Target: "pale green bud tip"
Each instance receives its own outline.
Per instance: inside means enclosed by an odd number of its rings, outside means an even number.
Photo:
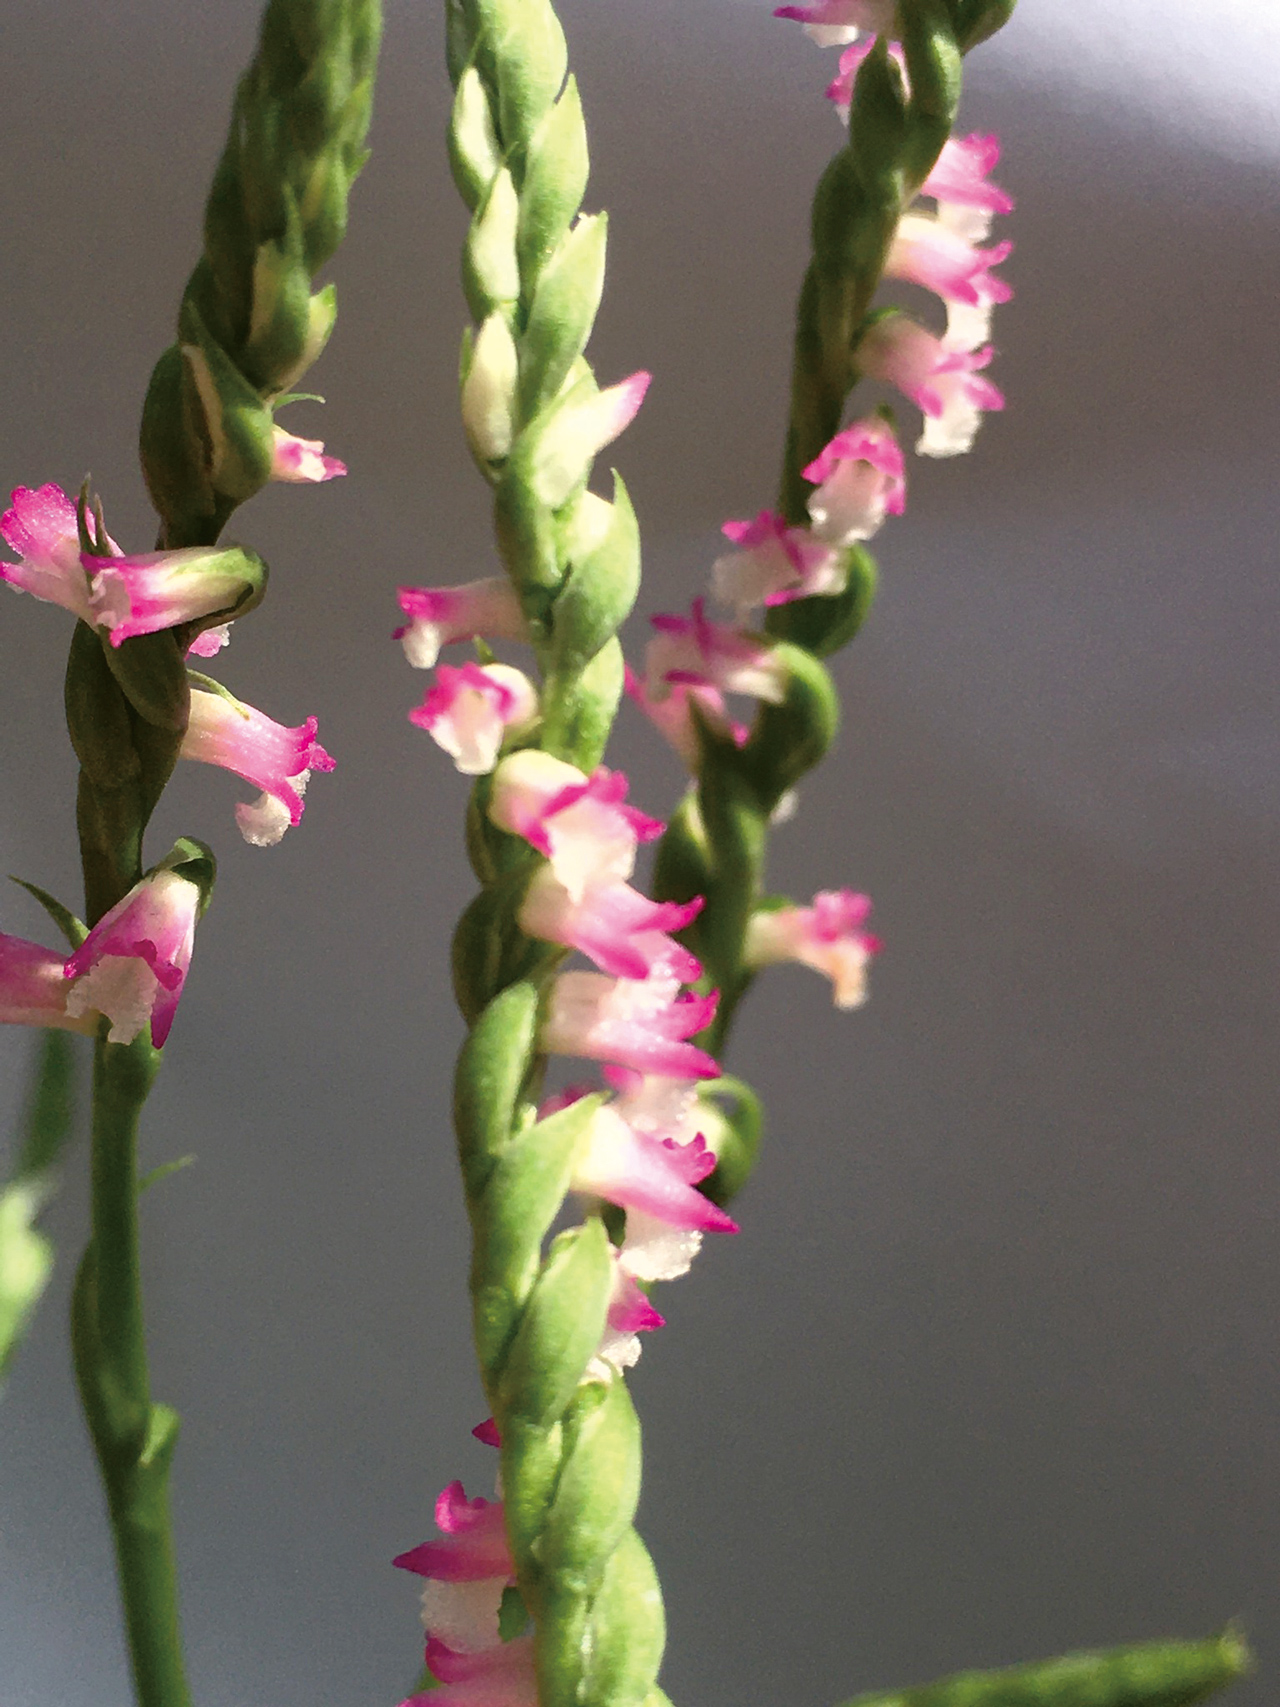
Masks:
[[[622,433],[636,416],[652,379],[648,372],[640,371],[616,385],[585,398],[571,398],[556,411],[542,433],[534,454],[533,483],[537,497],[551,508],[559,508],[588,475],[595,456]]]

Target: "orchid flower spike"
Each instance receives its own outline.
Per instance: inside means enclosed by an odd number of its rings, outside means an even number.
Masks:
[[[348,471],[345,463],[324,453],[324,443],[293,436],[279,426],[273,426],[273,449],[271,479],[281,482],[296,483],[320,483],[346,475]]]
[[[531,727],[538,714],[537,692],[525,674],[508,665],[468,663],[458,668],[440,665],[434,686],[428,691],[421,706],[409,712],[410,721],[427,731],[439,746],[453,758],[458,772],[468,776],[484,775],[493,770],[508,732],[519,734]]]
[[[740,620],[752,610],[818,594],[834,594],[843,590],[847,577],[844,561],[828,544],[814,538],[806,529],[790,527],[782,516],[764,509],[754,519],[725,522],[721,532],[740,549],[717,558],[712,567],[712,584],[717,599],[735,609]]]
[[[857,1007],[866,1000],[866,971],[870,958],[882,947],[877,937],[862,929],[872,907],[869,897],[846,890],[817,893],[810,908],[791,905],[773,909],[759,909],[752,915],[746,935],[745,958],[750,967],[759,967],[789,960],[812,967],[832,979],[834,1005],[842,1009]]]
[[[574,767],[545,753],[527,749],[505,758],[495,773],[488,814],[498,827],[525,839],[549,860],[553,874],[575,904],[581,902],[588,888],[623,882],[633,873],[638,842],[652,840],[663,832],[664,824],[625,804],[627,780],[624,774],[600,767],[589,777]]]
[[[528,1635],[475,1653],[461,1652],[434,1638],[427,1642],[426,1663],[438,1686],[404,1700],[399,1707],[538,1707],[533,1638]]]
[[[818,488],[807,501],[816,537],[843,548],[875,536],[887,514],[902,515],[905,505],[904,457],[892,428],[883,418],[875,416],[859,421],[836,435],[814,461],[805,467],[802,475]]]
[[[73,1015],[67,1012],[68,983],[65,974],[66,957],[26,940],[0,933],[0,1023],[64,1029],[91,1034],[97,1028],[97,1013],[87,1011]]]
[[[896,9],[895,0],[811,0],[811,4],[786,4],[776,8],[773,15],[779,18],[800,22],[811,39],[821,46],[839,45],[852,42],[865,31],[873,36],[887,32],[892,28]]]
[[[265,568],[254,553],[233,547],[196,547],[131,556],[101,557],[82,553],[83,567],[92,574],[89,599],[92,621],[108,629],[112,646],[119,647],[127,638],[173,628],[217,612],[233,610],[261,580]]]
[[[498,1616],[504,1588],[514,1579],[515,1569],[506,1533],[503,1504],[479,1498],[467,1501],[462,1484],[456,1481],[444,1488],[436,1502],[435,1517],[440,1536],[394,1558],[393,1565],[423,1577],[422,1615],[427,1634],[459,1652],[475,1652],[495,1646],[499,1640]]]
[[[647,693],[652,700],[666,697],[673,685],[714,688],[719,694],[738,693],[749,695],[777,704],[785,698],[787,673],[772,645],[744,633],[740,628],[712,622],[705,616],[705,600],[694,599],[689,617],[662,613],[650,618],[655,634],[646,651]]]
[[[918,453],[941,458],[970,450],[984,412],[1004,408],[1003,394],[979,373],[989,362],[993,353],[990,347],[974,352],[952,349],[906,315],[893,314],[875,323],[857,344],[857,365],[870,377],[894,385],[920,407],[925,416],[924,431],[916,446]]]
[[[683,982],[692,982],[702,974],[697,958],[672,939],[670,933],[686,928],[702,909],[702,897],[685,904],[653,901],[622,881],[590,885],[576,901],[548,864],[535,874],[516,917],[521,929],[534,938],[558,943],[586,954],[602,972],[625,978],[643,979],[656,968],[667,968]]]
[[[130,1044],[149,1022],[152,1045],[162,1048],[171,1028],[191,959],[196,923],[205,902],[201,884],[175,870],[162,867],[145,877],[95,925],[81,946],[65,961],[64,977],[72,982],[66,1000],[66,1012],[75,1019],[95,1010],[110,1020],[109,1042]]]
[[[529,632],[519,601],[509,580],[504,576],[482,579],[454,587],[436,589],[401,587],[398,592],[400,607],[410,621],[394,631],[394,637],[401,640],[408,662],[419,669],[435,666],[442,645],[478,637],[528,642]]]
[[[677,994],[680,979],[663,968],[643,980],[613,978],[597,972],[572,971],[559,974],[552,984],[551,997],[542,1032],[542,1046],[547,1051],[603,1061],[679,1078],[718,1078],[720,1068],[707,1053],[686,1040],[709,1025],[717,1007],[718,995]]]
[[[697,773],[700,761],[700,749],[695,715],[710,728],[731,739],[740,748],[748,739],[751,731],[746,724],[732,719],[728,714],[724,696],[719,689],[705,683],[669,682],[663,694],[651,693],[646,681],[627,665],[624,678],[626,693],[678,753],[693,774]]]
[[[256,709],[224,693],[193,689],[190,698],[190,718],[178,756],[217,765],[238,775],[263,791],[256,803],[238,803],[235,817],[245,840],[256,847],[277,845],[287,829],[300,823],[304,808],[303,798],[312,770],[331,771],[335,762],[315,738],[318,725],[314,716],[298,727],[283,726]]]
[[[17,488],[12,492],[11,506],[0,519],[0,536],[22,561],[16,564],[0,561],[0,577],[17,591],[25,591],[44,602],[56,603],[90,624],[95,620],[90,608],[89,577],[81,562],[81,548],[76,505],[56,484],[49,483],[37,489]],[[119,553],[113,541],[107,540],[111,552]]]

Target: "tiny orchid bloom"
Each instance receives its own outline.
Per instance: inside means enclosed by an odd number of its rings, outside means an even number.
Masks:
[[[89,579],[79,557],[81,549],[76,506],[56,484],[49,483],[37,489],[17,488],[12,492],[11,506],[0,519],[0,536],[21,559],[18,565],[0,560],[0,577],[16,590],[28,592],[41,601],[58,604],[89,624],[95,620],[90,610]],[[113,541],[107,541],[113,552],[118,550]]]
[[[211,658],[215,656],[230,643],[231,621],[229,621],[202,631],[187,648],[187,657]]]
[[[846,573],[842,558],[830,546],[814,538],[807,530],[789,526],[781,515],[763,509],[754,519],[725,522],[721,532],[740,549],[717,558],[712,567],[712,580],[716,598],[735,609],[740,620],[751,610],[817,594],[839,593],[844,588]]]
[[[545,753],[528,750],[508,756],[496,771],[489,807],[490,818],[500,828],[524,838],[550,861],[553,873],[575,904],[581,902],[588,888],[627,881],[634,868],[637,845],[661,835],[664,824],[625,804],[627,776],[600,767],[589,777],[576,768]]]
[[[882,946],[876,937],[862,929],[872,906],[869,897],[846,890],[817,893],[811,907],[790,906],[754,912],[748,927],[745,948],[747,964],[759,967],[790,959],[809,966],[832,979],[835,1006],[844,1010],[861,1005],[866,1000],[866,970],[870,959]]]
[[[875,44],[874,38],[868,36],[853,41],[840,56],[837,74],[825,91],[825,97],[833,103],[842,122],[848,124],[857,74]],[[890,57],[897,66],[905,88],[909,88],[905,57],[902,49],[897,43],[891,43],[888,50]]]
[[[702,909],[702,897],[687,904],[653,901],[625,883],[592,884],[576,902],[548,864],[534,876],[517,916],[517,922],[528,935],[576,949],[588,956],[605,973],[624,978],[643,979],[655,968],[667,968],[683,982],[692,982],[701,975],[701,964],[668,934],[685,928]]]
[[[728,717],[724,696],[718,689],[705,683],[668,682],[664,695],[651,694],[645,681],[628,664],[624,677],[626,693],[669,742],[695,775],[701,760],[695,712],[707,726],[732,739],[739,748],[749,739],[750,728],[745,724]]]
[[[937,161],[921,188],[921,193],[936,199],[940,217],[959,235],[972,242],[981,242],[988,235],[993,215],[1010,213],[1015,205],[1012,197],[988,178],[1000,158],[1000,145],[997,136],[974,133],[966,138],[951,138],[944,144]]]
[[[1012,287],[989,270],[1012,253],[1012,245],[1008,240],[988,249],[979,249],[943,220],[925,213],[910,212],[901,216],[885,262],[885,276],[915,283],[933,291],[945,301],[987,310],[993,305],[1011,299]]]
[[[178,756],[213,764],[237,774],[263,791],[257,802],[236,804],[236,819],[245,841],[256,846],[277,845],[288,827],[299,824],[304,810],[303,798],[312,770],[331,771],[335,763],[315,738],[318,725],[314,716],[298,727],[283,726],[261,712],[226,695],[193,688],[190,698],[190,718]]]
[[[438,667],[435,685],[428,691],[421,706],[409,712],[410,721],[427,731],[439,746],[454,759],[457,770],[464,775],[484,775],[493,770],[507,732],[522,732],[535,721],[539,708],[536,691],[526,675],[509,665],[468,663],[458,668],[442,665]]]
[[[97,1028],[97,1014],[88,1012],[69,1014],[67,1010],[68,987],[65,972],[65,956],[20,938],[0,933],[0,1023],[37,1026],[91,1033]]]
[[[1002,410],[1005,400],[998,389],[979,374],[994,354],[990,347],[974,352],[949,349],[946,344],[905,315],[895,314],[875,323],[860,341],[855,355],[859,366],[870,377],[894,385],[919,406],[926,417],[924,431],[916,447],[919,454],[940,457],[963,453],[971,447],[984,411]]]
[[[526,1636],[473,1653],[460,1652],[434,1637],[426,1645],[426,1662],[438,1686],[404,1700],[399,1707],[538,1707],[533,1637]]]
[[[506,1533],[503,1504],[482,1499],[467,1501],[461,1482],[454,1481],[441,1492],[434,1513],[441,1536],[396,1557],[392,1564],[426,1578],[422,1596],[422,1618],[428,1633],[457,1651],[472,1652],[495,1646],[499,1639],[498,1614],[504,1589],[514,1578],[514,1566]]]
[[[247,583],[245,555],[239,548],[196,547],[131,556],[104,557],[82,554],[83,567],[93,575],[90,590],[91,621],[108,628],[111,644],[117,648],[128,638],[169,629],[235,605],[243,597]]]
[[[874,536],[888,514],[902,515],[905,505],[904,458],[892,428],[880,417],[869,417],[838,433],[813,462],[804,467],[803,477],[817,486],[807,502],[816,536],[832,544],[843,548]]]
[[[586,477],[596,455],[626,429],[639,411],[651,381],[651,374],[640,370],[625,380],[602,391],[566,397],[547,422],[533,450],[532,484],[539,498],[552,508],[559,508]]]
[[[820,46],[834,46],[852,42],[864,31],[873,36],[888,31],[893,25],[895,10],[894,0],[812,0],[811,4],[786,4],[774,9],[774,17],[800,22],[804,27],[806,34]]]
[[[695,1187],[714,1170],[717,1159],[699,1136],[685,1145],[634,1130],[608,1103],[598,1109],[592,1117],[572,1173],[572,1188],[630,1211],[636,1210],[672,1228],[700,1231],[737,1232],[737,1226],[728,1215]]]
[[[131,1043],[149,1021],[153,1047],[162,1048],[170,1031],[190,963],[201,902],[200,886],[174,871],[161,869],[144,878],[94,926],[85,940],[64,964],[64,977],[72,982],[66,998],[66,1012],[75,1019],[95,1010],[111,1021],[108,1042]]]
[[[494,1419],[490,1416],[473,1428],[471,1432],[473,1436],[483,1444],[498,1448],[501,1444],[501,1438]]]
[[[398,590],[399,605],[410,621],[394,631],[394,637],[401,640],[408,662],[416,668],[433,668],[443,645],[478,637],[522,641],[529,640],[528,627],[513,587],[505,576],[485,578],[457,586],[437,589],[402,587]]]
[[[347,474],[348,470],[343,462],[325,454],[323,441],[313,441],[294,436],[278,426],[273,426],[273,458],[270,478],[278,482],[301,483],[321,483]]]
[[[693,600],[690,617],[662,613],[650,618],[655,634],[646,651],[646,672],[649,697],[661,700],[674,685],[715,688],[719,694],[740,693],[755,696],[772,703],[780,703],[785,696],[787,676],[772,646],[743,632],[739,628],[710,621],[705,614],[705,602],[700,598]]]
[[[699,1136],[714,1154],[718,1155],[725,1129],[724,1116],[714,1098],[703,1098],[698,1093],[698,1081],[640,1072],[625,1067],[604,1066],[601,1074],[616,1094],[612,1105],[634,1130],[664,1137],[684,1145]]]
[[[586,1372],[589,1378],[605,1379],[637,1363],[641,1349],[638,1334],[665,1326],[665,1321],[643,1290],[640,1282],[671,1281],[687,1273],[704,1237],[700,1229],[680,1228],[633,1208],[627,1211],[624,1243],[613,1251],[614,1276],[604,1333]]]
[[[709,1025],[719,1000],[715,993],[704,997],[688,992],[678,996],[679,978],[662,968],[643,980],[613,978],[597,972],[572,971],[559,974],[553,982],[549,1008],[542,1032],[543,1046],[547,1051],[603,1061],[675,1077],[718,1078],[720,1068],[707,1053],[685,1040]]]

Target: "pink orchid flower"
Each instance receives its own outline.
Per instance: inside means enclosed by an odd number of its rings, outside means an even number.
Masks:
[[[499,1641],[498,1615],[504,1589],[514,1578],[514,1566],[506,1533],[503,1504],[482,1499],[467,1500],[461,1482],[454,1481],[443,1490],[436,1503],[435,1518],[441,1536],[397,1556],[392,1564],[423,1577],[422,1618],[429,1635],[456,1651],[473,1652],[491,1648]]]
[[[649,698],[659,700],[668,695],[673,685],[715,689],[720,694],[737,693],[751,695],[773,703],[780,703],[786,692],[786,673],[772,646],[730,625],[713,623],[706,617],[704,599],[693,600],[690,617],[661,613],[650,618],[655,634],[646,651],[646,682]]]
[[[237,548],[197,547],[129,556],[100,557],[82,553],[81,563],[92,576],[89,598],[92,621],[108,629],[112,646],[118,647],[128,638],[165,630],[235,605],[245,590],[244,556]]]
[[[538,1707],[533,1638],[527,1636],[474,1653],[461,1652],[436,1639],[427,1641],[426,1663],[439,1686],[406,1699],[399,1707]]]
[[[719,1077],[719,1067],[709,1055],[686,1040],[709,1025],[717,1005],[717,995],[698,996],[690,992],[678,996],[679,978],[663,969],[643,980],[619,979],[595,972],[572,971],[559,974],[553,982],[550,1003],[542,1034],[543,1047],[551,1052],[599,1060],[675,1077],[698,1078]]]
[[[326,455],[323,441],[313,441],[294,436],[278,426],[273,426],[273,455],[271,477],[274,481],[294,483],[319,483],[347,475],[347,466],[336,458]]]
[[[697,916],[703,905],[701,897],[687,904],[653,901],[627,884],[614,882],[590,885],[576,901],[548,864],[536,874],[527,891],[516,919],[522,931],[541,940],[558,943],[586,954],[605,974],[641,980],[660,967],[669,970],[683,982],[691,982],[701,975],[701,963],[668,934],[684,929]]]
[[[901,515],[905,507],[905,468],[903,455],[892,428],[882,418],[872,416],[841,431],[803,471],[804,478],[817,486],[807,502],[816,536],[844,548],[875,536],[887,514]]]
[[[951,138],[944,144],[937,161],[921,188],[921,194],[935,198],[939,212],[956,232],[974,242],[984,240],[990,229],[992,215],[1010,213],[1015,205],[1012,197],[990,180],[989,175],[1000,159],[1000,144],[997,135],[975,133],[965,138]]]
[[[49,483],[37,489],[17,488],[11,494],[11,506],[0,519],[0,536],[22,561],[16,564],[0,561],[0,577],[16,590],[27,592],[41,601],[55,603],[90,624],[95,620],[90,608],[89,577],[82,563],[76,506],[57,484]],[[112,553],[119,553],[113,541],[108,541]]]
[[[886,32],[892,28],[896,8],[893,0],[811,0],[811,4],[786,4],[774,9],[774,17],[800,22],[809,36],[820,46],[839,45],[853,41],[863,32],[869,32],[872,36]]]
[[[869,376],[895,386],[919,406],[926,417],[923,433],[916,447],[919,454],[940,457],[963,453],[972,446],[983,412],[1003,409],[1004,396],[978,372],[988,364],[993,353],[990,347],[977,351],[954,350],[906,315],[895,314],[876,322],[860,341],[855,355],[859,366]]]
[[[828,976],[832,980],[834,1004],[845,1010],[861,1005],[866,999],[866,972],[871,957],[881,949],[879,939],[862,928],[872,907],[869,897],[846,890],[818,893],[810,907],[792,906],[754,912],[746,933],[745,956],[748,964],[757,967],[789,960],[804,964]]]
[[[600,767],[589,777],[574,767],[545,753],[527,750],[505,758],[495,773],[488,815],[498,827],[524,838],[550,861],[552,872],[575,904],[581,901],[589,888],[625,881],[633,872],[638,842],[652,840],[663,833],[664,824],[625,803],[628,783],[625,774]]]
[[[504,741],[509,733],[520,733],[530,727],[538,713],[538,697],[532,683],[522,672],[508,665],[467,663],[460,667],[438,666],[435,685],[428,691],[421,706],[410,711],[409,720],[427,731],[441,748],[452,757],[459,773],[472,776],[487,774],[494,769]]]
[[[0,933],[0,1023],[36,1026],[92,1033],[97,1027],[97,1013],[87,1011],[73,1015],[67,1012],[68,983],[65,974],[66,957],[24,939]]]
[[[298,727],[283,726],[256,709],[222,694],[192,689],[189,724],[179,751],[179,756],[221,766],[263,790],[258,802],[237,804],[235,817],[245,840],[255,846],[277,845],[288,827],[299,824],[304,810],[303,798],[312,770],[331,771],[335,763],[315,738],[318,725],[314,716]]]
[[[408,662],[416,668],[433,668],[443,645],[478,637],[522,641],[529,640],[528,628],[515,591],[505,576],[486,578],[457,586],[438,589],[402,587],[398,590],[399,604],[410,621],[395,630],[393,637],[401,640]]]
[[[781,515],[763,509],[754,519],[725,522],[721,532],[740,549],[717,558],[712,567],[713,592],[721,602],[734,608],[740,620],[751,610],[817,594],[837,593],[843,589],[846,571],[839,553],[804,529],[789,526]]]
[[[93,927],[85,941],[65,962],[64,977],[72,981],[66,999],[67,1014],[76,1019],[94,1010],[111,1021],[108,1040],[113,1043],[131,1043],[149,1022],[152,1045],[162,1048],[172,1026],[191,959],[200,904],[199,886],[175,872],[162,869],[143,879]]]

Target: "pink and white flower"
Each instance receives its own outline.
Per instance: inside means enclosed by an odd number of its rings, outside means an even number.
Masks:
[[[68,987],[65,973],[66,957],[24,939],[0,933],[0,1023],[27,1025],[91,1033],[96,1029],[97,1013],[69,1014],[67,1010]]]
[[[435,589],[402,587],[398,591],[399,605],[410,621],[394,631],[394,637],[401,640],[408,662],[416,668],[433,668],[443,645],[478,637],[526,642],[529,638],[528,628],[515,591],[505,576],[485,578],[453,587]]]
[[[422,1595],[422,1622],[431,1636],[458,1652],[473,1652],[490,1648],[499,1642],[498,1616],[504,1588],[514,1579],[515,1571],[505,1527],[503,1504],[482,1499],[467,1500],[461,1482],[454,1481],[442,1491],[435,1505],[435,1520],[441,1536],[396,1557],[392,1564],[426,1578]]]
[[[246,555],[238,548],[195,547],[130,556],[102,557],[83,554],[81,561],[92,576],[90,591],[91,620],[108,629],[112,646],[119,647],[127,638],[165,630],[235,606],[247,590]]]
[[[701,758],[694,711],[711,728],[732,739],[738,747],[749,739],[750,729],[746,724],[729,718],[724,696],[718,689],[707,684],[668,683],[666,694],[651,694],[645,680],[628,665],[624,676],[626,693],[673,747],[692,772],[696,773]]]
[[[905,315],[895,314],[876,322],[860,341],[855,355],[859,366],[868,376],[894,385],[919,406],[926,417],[923,434],[915,447],[920,454],[939,457],[963,453],[972,446],[983,412],[1004,408],[1003,394],[979,373],[989,362],[993,353],[990,347],[974,352],[949,349],[945,343]]]
[[[323,441],[307,440],[290,434],[279,426],[273,426],[273,454],[271,479],[281,482],[298,483],[319,483],[347,475],[347,466],[336,458],[326,455]]]
[[[580,902],[589,888],[624,882],[633,872],[638,843],[662,835],[663,823],[626,804],[627,780],[625,774],[600,767],[589,777],[574,767],[547,754],[528,749],[505,758],[495,773],[488,816],[500,828],[524,838],[550,861],[553,874],[575,903]]]
[[[1010,213],[1015,205],[1012,197],[988,178],[1001,156],[998,136],[974,133],[965,138],[953,138],[944,143],[938,159],[921,189],[921,194],[935,198],[939,214],[955,232],[973,242],[982,241],[988,235],[993,215]]]
[[[1012,287],[1004,280],[996,277],[990,269],[1005,260],[1012,250],[1012,244],[1006,241],[986,250],[978,248],[939,217],[919,212],[909,212],[901,217],[885,263],[884,276],[913,282],[933,291],[945,301],[985,310],[1012,297]]]
[[[690,617],[661,613],[650,618],[655,634],[646,651],[646,687],[651,700],[666,697],[673,685],[715,689],[720,694],[741,693],[779,704],[785,696],[787,675],[773,647],[733,626],[714,623],[706,617],[704,599],[693,600]]]
[[[809,36],[820,46],[832,46],[852,42],[864,31],[874,36],[892,29],[896,9],[894,0],[812,0],[811,4],[786,4],[774,9],[774,17],[800,22]]]
[[[681,980],[664,968],[641,980],[615,978],[596,972],[572,971],[559,974],[554,981],[542,1035],[543,1048],[551,1052],[603,1061],[679,1078],[718,1078],[720,1068],[708,1054],[686,1040],[709,1025],[717,1007],[717,995],[677,994]]]
[[[740,619],[751,610],[817,594],[839,593],[846,582],[846,569],[840,554],[804,529],[789,526],[781,515],[763,509],[754,519],[725,522],[721,532],[740,549],[717,558],[712,567],[712,582],[717,599],[734,608]]]
[[[188,726],[178,756],[216,765],[237,774],[263,791],[257,802],[236,805],[236,819],[244,839],[255,847],[277,845],[288,827],[299,824],[304,810],[303,798],[312,770],[331,771],[335,763],[316,739],[317,720],[311,716],[302,726],[287,727],[229,696],[193,688]]]
[[[700,897],[687,904],[653,901],[622,881],[589,885],[576,901],[548,864],[540,869],[529,886],[516,920],[527,935],[575,949],[587,955],[603,972],[625,978],[642,979],[658,967],[668,969],[684,983],[700,977],[701,964],[668,934],[686,928],[704,905]]]
[[[646,1216],[668,1228],[690,1231],[737,1232],[737,1227],[730,1217],[695,1187],[715,1169],[716,1157],[700,1136],[685,1144],[636,1130],[608,1103],[593,1114],[572,1173],[572,1189]]]
[[[160,869],[142,880],[93,927],[85,941],[64,963],[64,978],[72,981],[66,999],[66,1014],[76,1019],[96,1010],[111,1022],[108,1039],[112,1043],[131,1043],[149,1022],[152,1044],[162,1048],[171,1028],[190,963],[201,902],[200,886],[172,870]]]
[[[835,1005],[843,1010],[861,1005],[866,999],[866,971],[871,957],[881,949],[879,939],[862,928],[872,907],[869,897],[846,890],[816,893],[811,907],[791,906],[754,912],[748,927],[745,946],[745,959],[750,966],[758,967],[789,960],[806,965],[831,978]]]
[[[453,758],[458,772],[473,776],[492,772],[507,734],[526,731],[538,716],[538,698],[532,683],[522,672],[508,665],[467,663],[458,668],[439,665],[434,686],[428,691],[421,706],[410,711],[409,720],[427,731],[441,748]]]
[[[229,621],[203,630],[187,648],[187,657],[210,658],[215,656],[229,644],[232,623]]]
[[[625,380],[602,391],[567,396],[547,422],[533,450],[532,482],[537,496],[550,507],[557,510],[589,473],[594,457],[626,429],[639,411],[652,378],[648,372],[639,371]]]
[[[82,563],[76,504],[56,484],[48,483],[37,489],[17,488],[11,494],[11,506],[0,519],[0,536],[22,560],[16,564],[0,560],[0,577],[17,591],[24,591],[45,602],[56,603],[87,623],[95,620],[90,608],[89,577]],[[119,549],[108,541],[113,552]]]
[[[527,1636],[473,1653],[461,1652],[434,1638],[426,1643],[426,1664],[439,1683],[435,1689],[409,1697],[399,1707],[538,1707],[533,1638]]]
[[[804,478],[817,486],[807,502],[816,536],[840,548],[873,537],[888,514],[902,515],[905,505],[905,468],[903,455],[892,428],[880,417],[872,416],[841,431],[803,471]]]
[[[842,122],[848,124],[857,74],[875,44],[874,38],[868,36],[854,41],[841,55],[836,76],[828,86],[824,94],[835,106]],[[905,57],[902,49],[897,43],[891,43],[888,50],[890,57],[897,66],[905,88],[909,89]]]

